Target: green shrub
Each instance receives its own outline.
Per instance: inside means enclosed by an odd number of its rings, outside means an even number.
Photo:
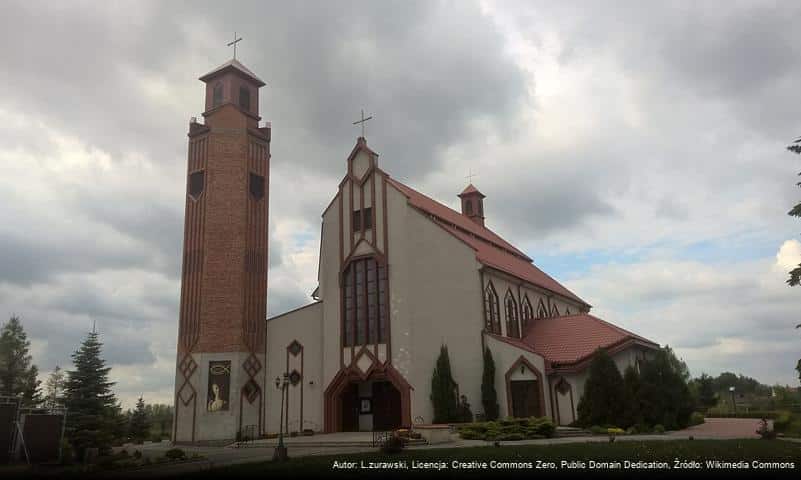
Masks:
[[[479,439],[489,441],[498,440],[502,440],[510,438],[529,439],[551,437],[554,435],[556,427],[550,419],[543,417],[541,418],[511,419],[506,419],[495,422],[479,422],[466,425],[459,429],[460,436],[464,439]]]
[[[381,452],[387,454],[391,454],[400,453],[405,447],[406,443],[404,439],[396,435],[392,435],[383,442],[381,446]]]
[[[774,429],[779,432],[783,432],[787,427],[790,423],[791,419],[791,414],[785,411],[779,413],[774,420]],[[768,418],[767,416],[763,418]]]
[[[664,425],[658,424],[653,427],[653,432],[657,434],[663,434],[665,431]]]
[[[606,428],[596,425],[592,425],[589,430],[593,434],[599,435],[601,434],[605,434],[606,432]]]
[[[173,448],[166,451],[164,455],[167,459],[172,460],[180,460],[186,457],[185,453],[182,449],[178,448]]]
[[[690,426],[702,424],[705,422],[704,416],[702,413],[698,412],[693,412],[690,417],[690,422],[689,424]]]
[[[150,440],[154,443],[160,443],[162,442],[162,438],[161,435],[155,434],[151,436]]]
[[[505,441],[518,441],[526,439],[525,435],[521,433],[510,433],[508,434],[503,434],[496,438],[496,440]]]

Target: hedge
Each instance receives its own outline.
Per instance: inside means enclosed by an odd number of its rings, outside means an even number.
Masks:
[[[477,422],[463,426],[458,430],[463,439],[470,439],[492,441],[515,441],[527,439],[532,439],[552,437],[554,435],[556,427],[550,419],[546,417],[531,417],[533,418],[513,419],[509,419],[497,421],[481,422]]]

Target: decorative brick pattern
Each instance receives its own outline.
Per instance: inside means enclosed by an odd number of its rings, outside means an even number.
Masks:
[[[252,378],[256,376],[256,374],[260,371],[262,367],[261,362],[256,358],[254,354],[251,354],[243,364],[243,368],[248,375]]]

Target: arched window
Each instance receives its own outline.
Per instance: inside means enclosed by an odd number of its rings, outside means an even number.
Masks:
[[[486,330],[492,333],[501,334],[500,322],[499,299],[492,283],[489,281],[485,289],[484,296],[486,323]]]
[[[552,304],[551,316],[556,317],[560,316],[560,313],[557,305],[555,303]]]
[[[505,307],[506,320],[507,324],[507,336],[515,338],[520,338],[519,323],[518,308],[516,300],[510,289],[506,291],[504,303]]]
[[[537,314],[537,318],[544,318],[548,317],[548,311],[542,299],[541,298],[538,305]]]
[[[524,335],[529,325],[530,321],[534,319],[534,310],[528,297],[527,294],[525,294],[521,303],[521,316],[522,330],[521,334]]]
[[[343,344],[347,346],[384,343],[388,337],[387,285],[387,278],[386,267],[378,262],[373,258],[363,258],[351,262],[343,273],[344,326],[343,333]]]
[[[245,86],[241,86],[239,93],[239,106],[246,111],[250,111],[250,90]]]
[[[223,100],[223,84],[219,82],[213,86],[213,98],[212,107],[216,107],[222,104]]]

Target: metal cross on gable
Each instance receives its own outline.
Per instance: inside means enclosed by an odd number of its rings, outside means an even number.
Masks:
[[[227,46],[233,46],[233,58],[236,59],[236,44],[242,40],[242,38],[241,37],[237,38],[237,36],[236,32],[235,32],[233,41],[228,43]]]
[[[364,114],[364,110],[362,108],[361,113],[361,119],[357,121],[353,122],[353,125],[361,125],[361,137],[364,138],[365,136],[365,123],[369,120],[373,119],[373,116],[371,115],[365,118]]]
[[[478,176],[477,174],[473,174],[471,169],[469,169],[468,174],[465,178],[468,179],[468,183],[472,184],[472,178]]]

